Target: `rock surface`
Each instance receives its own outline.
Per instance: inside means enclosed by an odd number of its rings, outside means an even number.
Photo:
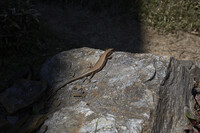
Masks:
[[[0,104],[2,104],[8,113],[12,114],[19,110],[29,106],[30,105],[39,99],[42,95],[46,89],[47,88],[46,84],[39,81],[33,81],[22,79],[21,79],[17,81],[16,82],[12,87],[8,88],[0,94]]]
[[[193,72],[194,69],[198,69],[199,63],[188,61],[180,61],[168,56],[161,56],[161,57],[150,54],[136,54],[121,52],[114,52],[113,57],[100,72],[96,73],[90,81],[85,78],[75,81],[60,89],[55,97],[60,101],[59,107],[50,104],[50,111],[55,110],[49,114],[48,118],[44,123],[41,129],[47,129],[46,133],[77,132],[83,133],[90,132],[105,132],[114,133],[118,132],[123,133],[143,133],[147,132],[158,133],[177,133],[182,132],[189,122],[185,116],[185,113],[192,111],[193,102],[192,99],[191,91],[194,85],[194,75],[199,74]],[[86,48],[79,48],[57,54],[46,62],[41,69],[41,79],[47,82],[51,88],[55,88],[67,80],[84,72],[90,67],[94,65],[103,51]],[[77,92],[85,96],[75,96]]]

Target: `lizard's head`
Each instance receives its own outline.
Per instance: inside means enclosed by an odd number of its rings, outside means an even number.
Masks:
[[[113,48],[109,48],[107,49],[105,50],[107,51],[113,51]]]
[[[110,49],[106,49],[107,57],[108,57],[112,54],[113,50],[113,48],[108,48]]]

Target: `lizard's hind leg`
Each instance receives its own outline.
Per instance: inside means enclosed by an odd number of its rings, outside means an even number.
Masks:
[[[108,59],[112,59],[113,55],[110,55],[106,58]]]
[[[95,72],[91,73],[91,75],[89,77],[90,80],[94,75],[96,73]]]

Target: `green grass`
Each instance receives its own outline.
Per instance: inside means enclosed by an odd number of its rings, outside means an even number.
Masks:
[[[200,1],[196,0],[143,0],[140,4],[141,9],[140,12],[141,19],[148,24],[154,27],[159,31],[170,32],[183,31],[198,34],[200,34]]]

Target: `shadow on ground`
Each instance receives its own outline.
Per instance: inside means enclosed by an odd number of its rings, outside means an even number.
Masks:
[[[113,48],[118,51],[127,51],[137,53],[142,53],[142,44],[141,27],[140,23],[136,19],[136,10],[129,13],[121,14],[116,13],[111,15],[104,10],[97,12],[93,12],[87,9],[80,6],[66,6],[63,9],[59,4],[51,3],[53,4],[41,3],[36,6],[41,13],[43,19],[44,17],[45,24],[50,30],[58,36],[58,43],[61,43],[66,46],[62,51],[73,48],[83,47],[87,47],[100,49],[104,50],[107,48]]]

